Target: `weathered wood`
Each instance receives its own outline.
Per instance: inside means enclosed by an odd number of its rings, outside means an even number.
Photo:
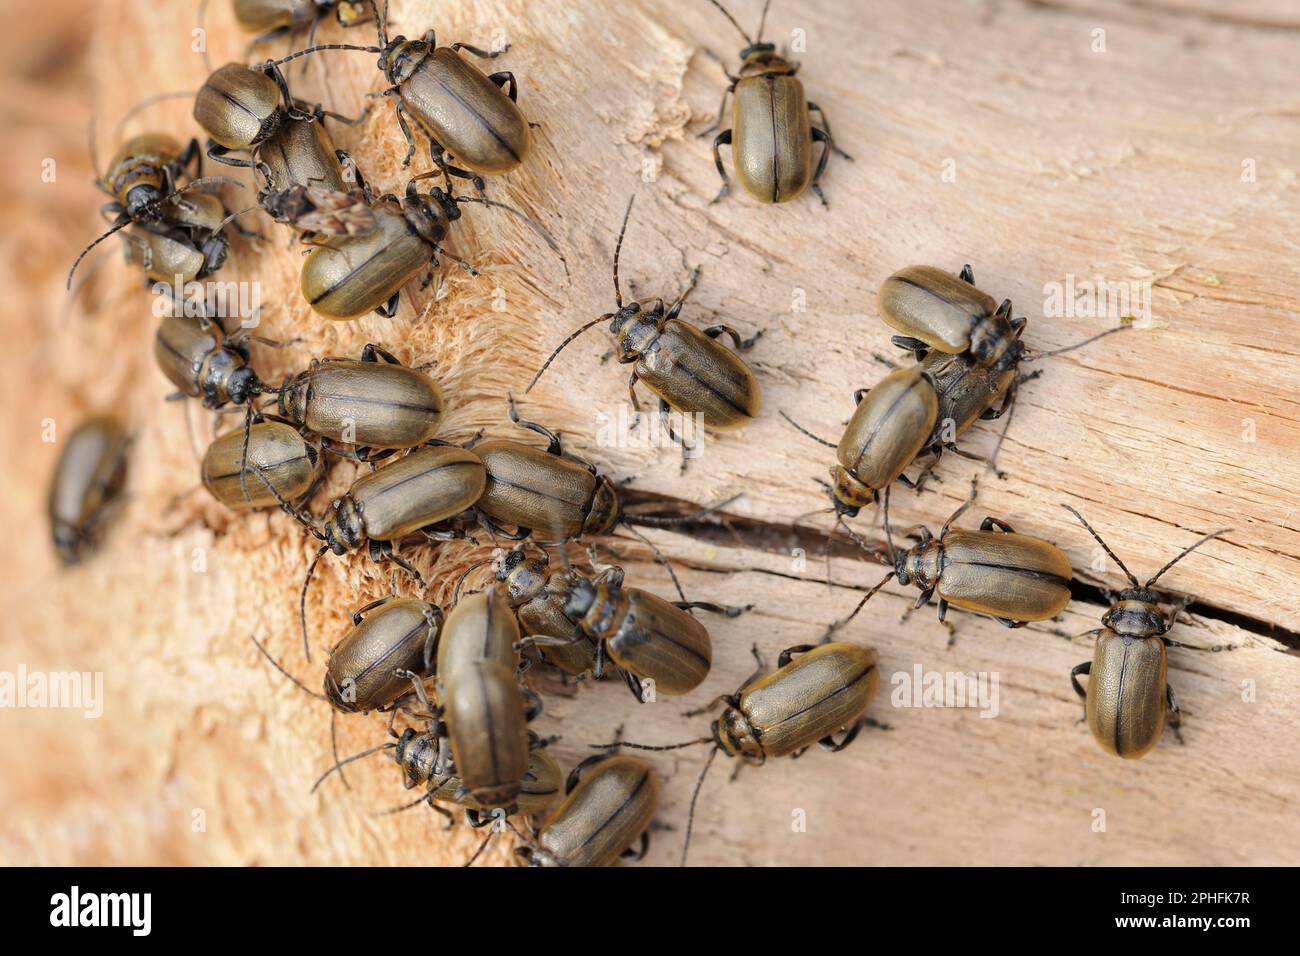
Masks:
[[[1024,386],[999,462],[1008,479],[988,479],[965,527],[992,513],[1064,547],[1085,587],[1122,580],[1060,504],[1077,506],[1138,575],[1149,574],[1203,532],[1234,530],[1177,566],[1161,584],[1198,597],[1197,620],[1173,636],[1231,653],[1170,652],[1186,746],[1167,736],[1143,761],[1119,762],[1092,744],[1067,676],[1092,645],[1061,637],[1095,628],[1102,606],[1078,599],[1060,620],[1013,631],[957,612],[955,645],[928,608],[898,621],[915,595],[891,584],[843,635],[879,648],[885,681],[870,714],[886,724],[843,752],[770,763],[731,787],[721,760],[701,795],[693,863],[1288,864],[1300,850],[1300,774],[1291,740],[1300,689],[1296,446],[1300,340],[1295,282],[1297,108],[1291,54],[1300,14],[1280,0],[1212,7],[1190,2],[879,3],[775,2],[768,38],[803,45],[801,78],[855,163],[833,158],[824,181],[829,211],[810,196],[773,209],[738,194],[710,207],[718,183],[705,138],[726,80],[704,47],[733,65],[740,38],[706,3],[589,5],[510,0],[456,8],[413,1],[394,5],[391,31],[487,45],[502,28],[526,115],[542,125],[535,154],[488,194],[532,213],[560,241],[572,277],[523,224],[496,211],[470,205],[450,246],[484,271],[476,280],[450,266],[392,320],[324,323],[296,295],[300,254],[265,220],[266,244],[240,244],[221,278],[262,282],[266,335],[303,345],[253,354],[270,382],[318,354],[351,355],[373,340],[411,362],[431,361],[449,402],[444,436],[507,432],[504,405],[568,331],[614,307],[608,262],[623,205],[637,193],[621,271],[640,297],[676,297],[696,265],[703,275],[683,318],[767,332],[749,356],[765,392],[761,419],[743,432],[710,440],[683,477],[675,451],[599,441],[602,425],[626,403],[626,368],[599,361],[609,337],[593,329],[554,365],[521,407],[642,496],[706,504],[743,491],[730,527],[698,538],[648,532],[675,559],[690,597],[757,606],[737,621],[706,620],[715,638],[715,672],[691,697],[637,707],[620,685],[550,688],[539,731],[563,735],[554,751],[567,768],[624,723],[627,739],[656,743],[690,739],[708,724],[679,713],[733,688],[752,670],[751,642],[772,661],[781,648],[815,639],[884,573],[837,536],[827,574],[823,478],[834,454],[792,431],[778,409],[833,441],[852,410],[851,392],[884,374],[875,352],[900,360],[874,307],[880,281],[904,264],[973,265],[979,286],[1030,318],[1025,340],[1035,350],[1059,349],[1114,323],[1044,315],[1052,285],[1096,279],[1150,284],[1151,322],[1037,367],[1044,375]],[[301,660],[295,592],[312,548],[283,515],[230,516],[201,493],[182,406],[160,402],[169,388],[153,367],[151,301],[109,246],[69,316],[61,283],[68,263],[97,226],[82,126],[93,103],[105,160],[117,117],[148,93],[197,88],[205,67],[190,49],[191,9],[138,2],[87,21],[81,4],[42,6],[49,18],[0,39],[12,70],[4,84],[12,178],[0,240],[6,339],[0,388],[9,479],[0,515],[15,544],[0,557],[7,602],[0,647],[4,668],[104,670],[108,700],[98,721],[47,711],[9,711],[0,780],[6,811],[0,854],[13,863],[458,863],[479,839],[460,827],[443,838],[427,810],[374,819],[367,813],[408,799],[391,764],[374,757],[309,797],[330,750],[327,712],[268,669],[247,638],[253,631],[313,686],[349,611],[387,590],[385,571],[358,560],[323,564],[308,604],[315,663]],[[59,447],[38,441],[44,417],[66,432],[86,409],[116,407],[137,433],[128,505],[96,562],[59,573],[45,544],[42,499]],[[328,53],[328,90],[320,63],[288,74],[298,94],[345,113],[375,104],[363,127],[335,134],[379,187],[400,192],[402,142],[368,54]],[[998,712],[891,706],[891,676],[924,672],[998,674]],[[676,862],[693,782],[706,751],[651,755],[667,786],[652,863]],[[977,464],[948,455],[925,495],[893,495],[897,527],[938,526],[964,496]],[[410,552],[439,576],[438,597],[477,551],[456,546]],[[225,3],[211,4],[212,64],[244,55]],[[192,132],[186,101],[158,103],[130,127]],[[339,747],[349,753],[382,740],[382,717],[340,720]],[[620,544],[632,576],[667,595],[667,578],[638,543]],[[1002,422],[975,426],[966,447],[990,452]],[[366,31],[324,26],[321,41],[370,42]],[[354,474],[341,465],[314,506],[318,511]],[[866,511],[854,526],[875,543],[878,522]],[[55,183],[38,180],[44,156],[58,160]],[[202,443],[211,417],[189,408]],[[749,28],[759,4],[734,9]],[[506,840],[484,859],[506,860]]]

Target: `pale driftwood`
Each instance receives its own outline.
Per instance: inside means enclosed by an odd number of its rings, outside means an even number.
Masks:
[[[1091,646],[1059,637],[1093,628],[1103,608],[1078,600],[1060,621],[1013,631],[958,613],[955,646],[927,609],[899,622],[906,601],[892,584],[845,635],[879,648],[883,671],[997,672],[1000,713],[891,707],[888,681],[870,712],[892,729],[867,733],[846,752],[773,763],[729,786],[724,762],[704,788],[692,855],[695,863],[919,863],[1191,864],[1296,862],[1300,776],[1291,742],[1297,710],[1296,367],[1300,344],[1295,283],[1297,97],[1290,63],[1300,16],[1280,0],[1212,9],[1192,3],[910,3],[776,3],[768,35],[783,43],[805,30],[802,77],[856,163],[831,162],[827,212],[811,197],[773,210],[738,196],[710,207],[717,181],[701,130],[711,120],[724,79],[704,47],[731,61],[739,39],[704,3],[595,5],[531,2],[393,5],[393,31],[484,43],[503,28],[527,113],[544,127],[535,156],[491,192],[536,214],[565,248],[573,281],[522,226],[471,207],[453,248],[484,266],[480,280],[451,272],[396,318],[327,326],[296,299],[297,257],[270,223],[265,247],[238,249],[227,277],[262,281],[270,336],[305,338],[303,348],[255,355],[271,380],[315,354],[350,354],[376,340],[408,360],[432,361],[452,403],[446,434],[504,428],[504,403],[569,329],[613,306],[608,264],[616,224],[629,194],[639,195],[623,263],[641,295],[675,295],[696,264],[704,274],[686,317],[768,331],[751,356],[766,393],[763,418],[741,434],[715,440],[682,478],[673,451],[598,446],[597,425],[625,399],[625,375],[597,360],[608,344],[594,331],[554,367],[524,407],[640,493],[705,504],[743,490],[731,527],[704,540],[654,532],[694,597],[757,605],[751,615],[715,625],[716,671],[691,699],[637,707],[619,686],[585,686],[571,699],[552,691],[541,727],[567,766],[624,723],[629,740],[686,740],[702,730],[678,712],[735,687],[752,668],[751,642],[767,654],[818,637],[881,573],[837,542],[828,577],[821,535],[789,525],[827,502],[812,478],[824,475],[830,454],[782,423],[779,408],[832,439],[891,346],[873,301],[882,278],[903,264],[974,265],[980,285],[1031,318],[1026,340],[1041,351],[1079,340],[1106,322],[1043,318],[1044,286],[1070,277],[1151,282],[1153,323],[1042,366],[1044,375],[1025,388],[1001,456],[1008,480],[986,479],[979,508],[1063,545],[1085,582],[1117,585],[1121,578],[1059,504],[1080,507],[1136,572],[1150,572],[1205,530],[1234,528],[1161,582],[1201,599],[1203,613],[1175,636],[1232,653],[1172,652],[1171,678],[1183,700],[1185,747],[1171,737],[1136,764],[1104,756],[1088,737],[1066,675]],[[317,665],[301,661],[293,593],[310,549],[283,516],[230,517],[201,495],[181,409],[159,401],[168,388],[153,367],[150,301],[111,253],[64,318],[63,270],[95,223],[82,125],[94,105],[105,159],[115,118],[143,94],[197,87],[205,69],[189,48],[192,10],[139,3],[84,23],[80,5],[42,5],[46,20],[4,38],[13,138],[4,232],[6,463],[3,659],[8,667],[105,670],[109,701],[97,722],[44,711],[5,712],[3,858],[11,862],[444,863],[461,861],[478,839],[461,827],[444,838],[424,810],[375,820],[366,814],[410,796],[378,758],[315,798],[306,791],[329,757],[326,714],[267,668],[247,639],[255,631],[312,683],[346,612],[386,589],[385,574],[360,561],[324,568],[309,607]],[[138,433],[129,505],[96,562],[59,574],[44,544],[43,494],[58,448],[38,442],[41,418],[67,428],[86,408],[116,406]],[[324,93],[319,66],[290,74],[301,94],[348,112],[381,84],[370,56],[334,53]],[[655,759],[668,784],[653,863],[675,862],[701,749]],[[361,131],[337,136],[383,188],[401,188],[401,139],[387,110],[375,110]],[[964,494],[974,464],[948,457],[932,494],[894,496],[898,525],[939,525]],[[226,8],[212,4],[213,62],[243,55]],[[381,739],[381,717],[340,722],[340,746],[349,753]],[[619,545],[635,577],[666,594],[667,579],[636,544]],[[189,133],[186,104],[165,103],[145,123]],[[436,567],[452,574],[476,553],[449,547]],[[967,447],[987,453],[998,429],[977,426]],[[57,182],[38,181],[43,157],[58,159]],[[829,528],[825,515],[802,518],[802,528]],[[748,27],[758,4],[735,11]],[[350,480],[341,466],[326,493]],[[871,514],[856,525],[875,541]]]

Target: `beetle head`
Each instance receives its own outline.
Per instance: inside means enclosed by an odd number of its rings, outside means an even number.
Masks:
[[[545,551],[531,546],[515,548],[500,558],[495,571],[496,580],[505,584],[509,602],[512,607],[518,607],[535,597],[545,587],[549,565],[549,559]]]
[[[342,555],[359,547],[364,537],[364,530],[360,513],[350,496],[335,501],[332,512],[324,526],[324,537],[326,546],[337,555]]]
[[[1144,587],[1126,589],[1120,593],[1116,602],[1103,616],[1102,625],[1123,637],[1140,638],[1154,637],[1166,633],[1172,624],[1160,610],[1158,595]]]
[[[876,491],[860,481],[841,465],[837,464],[830,469],[831,485],[831,500],[836,512],[844,517],[856,517],[862,508],[873,503],[877,496]]]
[[[378,59],[378,67],[394,86],[399,86],[413,75],[426,56],[431,52],[430,44],[422,40],[409,40],[399,35],[386,44]]]
[[[460,218],[461,211],[455,198],[440,187],[433,187],[427,196],[418,192],[415,181],[408,182],[405,199],[404,213],[407,220],[420,236],[428,242],[436,245],[445,239],[452,222]]]
[[[125,214],[133,220],[143,219],[156,220],[159,216],[158,205],[164,197],[163,192],[154,183],[143,183],[131,187],[125,196]]]
[[[77,528],[65,521],[57,521],[53,528],[53,538],[56,551],[61,562],[66,565],[72,565],[80,562],[84,537]]]
[[[719,718],[712,725],[712,735],[717,746],[730,757],[738,757],[761,764],[763,757],[762,748],[752,726],[743,713],[736,706],[728,706]]]
[[[777,53],[775,43],[759,42],[748,46],[740,52],[741,65],[740,76],[756,76],[772,74],[793,76],[798,71],[800,64],[787,61],[784,57]]]
[[[978,318],[971,327],[969,351],[978,364],[986,367],[1001,362],[1009,350],[1020,345],[1018,338],[1018,330],[1013,329],[1007,313],[1000,309],[992,315]]]
[[[629,302],[611,316],[609,331],[615,338],[623,359],[638,357],[646,351],[659,333],[659,321],[661,314],[644,311],[638,302]]]
[[[612,482],[606,477],[602,475],[592,500],[592,504],[584,521],[583,533],[592,536],[601,536],[611,533],[622,517],[620,498]]]

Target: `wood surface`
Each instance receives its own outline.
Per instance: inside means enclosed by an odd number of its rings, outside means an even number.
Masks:
[[[1024,341],[1039,352],[1066,346],[1115,322],[1044,316],[1047,284],[1098,278],[1150,284],[1151,321],[1042,365],[1022,392],[998,462],[964,528],[990,513],[1063,547],[1075,565],[1080,594],[1060,619],[1015,630],[955,611],[955,644],[928,607],[900,620],[916,595],[891,583],[842,636],[878,648],[885,682],[869,713],[882,724],[839,755],[816,751],[739,775],[720,758],[701,794],[692,864],[1287,864],[1300,854],[1300,769],[1293,738],[1300,697],[1300,484],[1295,465],[1300,314],[1295,281],[1299,104],[1293,69],[1300,10],[1283,0],[1214,4],[1193,1],[776,2],[767,37],[803,45],[800,76],[854,162],[833,158],[824,180],[829,210],[810,196],[773,208],[738,194],[711,206],[718,182],[705,138],[726,79],[707,49],[733,67],[741,39],[705,2],[601,4],[511,0],[456,5],[394,2],[389,32],[512,47],[494,66],[518,74],[522,109],[542,130],[524,167],[489,183],[489,196],[525,209],[558,239],[569,271],[512,216],[470,206],[449,248],[479,265],[476,279],[445,263],[429,290],[410,285],[398,316],[331,325],[312,314],[296,292],[300,253],[275,223],[257,220],[268,242],[239,242],[221,278],[262,282],[265,335],[301,345],[253,351],[256,368],[271,383],[318,355],[352,355],[372,341],[432,370],[449,398],[444,437],[510,433],[504,407],[568,331],[613,307],[609,259],[624,204],[637,195],[621,269],[640,297],[675,297],[696,265],[703,273],[683,318],[766,333],[748,357],[764,389],[762,416],[742,432],[710,439],[683,476],[674,450],[597,441],[600,424],[626,403],[626,369],[599,361],[609,337],[595,330],[576,342],[521,405],[650,507],[704,505],[741,493],[722,522],[687,535],[652,531],[692,598],[755,606],[737,620],[711,621],[715,669],[694,695],[638,706],[621,685],[542,686],[556,757],[568,768],[622,725],[630,741],[690,740],[708,727],[681,712],[735,688],[753,668],[753,643],[772,661],[782,648],[815,640],[884,572],[832,527],[820,486],[833,454],[793,431],[779,409],[832,441],[892,350],[874,302],[882,279],[905,264],[972,265],[979,286],[1030,318]],[[248,639],[253,632],[312,686],[350,611],[387,591],[387,571],[361,559],[324,562],[307,604],[314,663],[302,659],[295,595],[313,546],[283,514],[229,515],[200,489],[185,416],[153,362],[154,304],[113,243],[98,251],[72,305],[62,286],[70,260],[101,225],[84,130],[94,114],[101,162],[113,152],[116,120],[146,94],[197,89],[207,71],[191,48],[192,4],[43,4],[13,21],[0,42],[7,70],[0,96],[7,136],[0,285],[7,293],[0,394],[6,464],[0,669],[104,671],[107,701],[100,719],[41,709],[0,712],[0,859],[10,863],[459,864],[480,838],[421,809],[371,816],[408,798],[391,763],[373,757],[310,796],[311,781],[329,764],[329,711],[273,673]],[[1198,600],[1175,639],[1230,652],[1171,651],[1170,676],[1183,705],[1183,746],[1168,732],[1152,755],[1131,763],[1102,754],[1082,725],[1068,670],[1092,655],[1086,633],[1105,610],[1094,587],[1123,581],[1061,504],[1078,507],[1138,575],[1149,574],[1204,532],[1233,529],[1179,564],[1160,584]],[[136,433],[128,502],[95,560],[60,571],[49,548],[43,501],[60,446],[39,440],[45,418],[67,431],[94,409],[114,409]],[[371,55],[339,52],[288,75],[297,95],[367,120],[335,134],[379,188],[401,192],[404,147]],[[998,674],[999,711],[894,706],[894,675],[924,672]],[[666,794],[649,864],[675,864],[704,747],[651,756]],[[925,493],[892,496],[897,526],[939,528],[982,466],[948,455]],[[454,575],[487,550],[458,545],[409,549],[445,601]],[[612,542],[631,579],[667,596],[668,578],[637,541]],[[212,65],[246,56],[226,2],[208,13]],[[195,135],[187,100],[158,102],[128,128]],[[338,746],[348,754],[384,740],[383,716],[341,719]],[[356,473],[341,463],[312,507],[319,513]],[[319,40],[370,43],[374,31],[325,24]],[[987,454],[1002,422],[976,425],[964,447]],[[865,510],[853,526],[878,545],[878,517]],[[188,408],[200,444],[211,435],[211,415]],[[506,863],[511,841],[498,840],[483,862]],[[752,30],[758,3],[732,6]],[[55,182],[41,180],[44,158],[57,161]]]

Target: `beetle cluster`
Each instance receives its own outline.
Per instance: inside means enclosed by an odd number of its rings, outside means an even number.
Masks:
[[[304,655],[311,659],[305,600],[319,560],[359,552],[404,570],[421,594],[403,598],[394,572],[391,595],[360,606],[326,658],[322,691],[313,691],[253,638],[275,668],[338,715],[387,712],[389,742],[333,763],[319,782],[371,753],[391,753],[407,788],[449,819],[458,806],[472,825],[516,831],[520,857],[535,865],[601,865],[643,854],[661,784],[645,760],[609,752],[580,763],[567,779],[530,723],[543,707],[527,675],[550,668],[570,680],[621,679],[640,702],[649,688],[669,696],[690,694],[709,677],[714,642],[696,610],[734,617],[746,609],[687,600],[670,562],[636,529],[695,521],[728,503],[685,517],[629,513],[613,480],[566,449],[556,431],[520,417],[513,396],[506,396],[509,421],[530,436],[442,439],[445,396],[424,365],[409,367],[383,347],[369,343],[357,359],[318,356],[272,385],[254,371],[248,344],[267,343],[216,312],[164,316],[155,336],[156,363],[177,391],[215,412],[243,410],[244,424],[214,438],[200,463],[203,488],[229,510],[281,509],[318,543],[298,596]],[[231,250],[224,229],[236,221],[213,191],[228,180],[201,176],[201,157],[249,171],[256,183],[256,206],[309,249],[301,268],[301,295],[316,313],[331,320],[395,314],[403,286],[445,257],[476,271],[442,247],[464,203],[478,203],[520,215],[559,252],[543,229],[516,208],[485,198],[485,177],[507,175],[535,148],[512,72],[485,74],[461,54],[494,59],[499,52],[388,35],[386,3],[233,2],[240,25],[264,36],[316,29],[331,9],[340,26],[375,25],[378,45],[316,44],[259,64],[230,63],[210,72],[192,108],[208,144],[151,133],[125,141],[100,180],[113,226],[86,249],[119,230],[149,280],[184,285],[219,271]],[[880,682],[877,651],[832,638],[890,579],[919,588],[918,608],[937,595],[940,621],[953,606],[1017,627],[1059,615],[1071,598],[1071,563],[1057,547],[988,516],[977,531],[953,528],[976,494],[910,550],[895,550],[888,508],[893,483],[920,488],[945,451],[972,457],[955,442],[976,420],[1010,416],[1024,363],[1055,353],[1032,353],[1021,340],[1027,322],[975,286],[973,275],[917,265],[890,275],[877,297],[881,316],[915,360],[854,395],[856,408],[838,444],[798,429],[837,452],[826,487],[837,525],[865,546],[846,521],[882,498],[891,571],[820,644],[787,648],[770,674],[760,669],[729,696],[708,737],[665,746],[619,742],[601,747],[658,750],[711,742],[717,752],[756,765],[818,745],[839,752],[857,737]],[[758,340],[721,323],[702,329],[681,317],[699,270],[673,300],[625,301],[618,266],[634,202],[629,200],[613,249],[614,310],[589,321],[559,343],[527,386],[530,391],[561,351],[584,331],[606,322],[636,410],[638,382],[655,393],[660,416],[691,415],[712,431],[739,430],[761,413],[759,380],[740,355]],[[713,0],[747,40],[739,76],[731,77],[733,126],[716,137],[712,151],[728,192],[720,147],[732,146],[739,183],[761,203],[783,203],[819,186],[834,144],[825,117],[773,44],[753,39]],[[1104,619],[1094,660],[1070,674],[1099,743],[1120,756],[1139,756],[1153,747],[1175,700],[1165,681],[1166,618],[1151,587],[1170,566],[1216,533],[1192,545],[1146,583],[1124,591]],[[292,95],[282,65],[334,49],[375,53],[412,163],[418,130],[427,140],[430,170],[410,177],[403,196],[376,196],[349,154],[335,147],[326,121],[356,122]],[[55,547],[68,563],[84,555],[122,486],[128,437],[120,424],[98,417],[67,440],[49,501]],[[401,544],[471,538],[478,531],[515,545],[496,551],[489,579],[462,595],[475,564],[459,578],[446,611]],[[622,567],[572,563],[570,544],[608,538],[620,527],[641,538],[668,569],[677,601],[626,583]],[[318,517],[309,509],[332,456],[356,463],[359,475]],[[454,196],[453,180],[470,183],[477,195]],[[421,194],[417,184],[437,175],[444,183]]]

